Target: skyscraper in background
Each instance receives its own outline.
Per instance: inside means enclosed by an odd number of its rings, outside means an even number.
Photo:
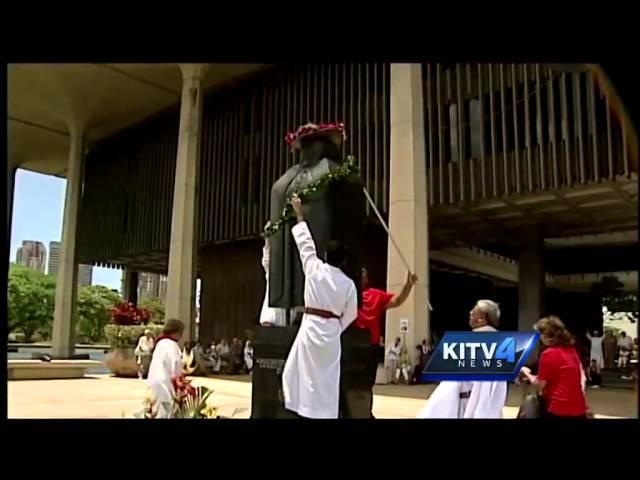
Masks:
[[[59,265],[61,242],[53,241],[49,243],[49,253],[48,274],[50,275],[57,276]],[[80,264],[78,267],[78,287],[90,286],[92,283],[93,266]]]
[[[159,298],[164,300],[166,296],[167,286],[167,277],[163,275],[152,273],[140,272],[138,280],[138,300],[142,300],[146,298]]]
[[[80,264],[78,267],[78,286],[81,287],[90,286],[92,283],[93,266],[89,265]]]
[[[43,243],[36,241],[23,241],[22,246],[18,249],[16,257],[16,263],[44,273],[45,272],[46,258],[46,249]]]
[[[60,250],[61,242],[50,241],[49,246],[49,258],[47,274],[51,275],[56,276],[57,274],[59,262]]]

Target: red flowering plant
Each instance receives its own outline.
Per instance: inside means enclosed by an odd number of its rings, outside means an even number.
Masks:
[[[142,324],[144,325],[148,324],[151,318],[151,313],[146,309],[137,307],[130,302],[120,302],[113,307],[111,311],[112,319],[112,323],[118,325],[138,325]]]
[[[214,419],[219,418],[215,407],[206,403],[213,392],[214,391],[203,386],[195,386],[191,385],[191,381],[182,376],[174,376],[171,380],[175,393],[173,406],[171,414],[171,418],[178,419]],[[154,402],[152,392],[148,389],[147,394],[143,402],[144,409],[135,415],[136,418],[141,418],[152,419],[157,418],[157,411],[156,402]]]
[[[144,308],[139,308],[128,302],[120,302],[111,309],[111,323],[105,327],[105,333],[111,347],[120,349],[125,348],[135,348],[139,338],[144,334],[145,330],[151,330],[153,336],[156,337],[162,333],[162,326],[158,325],[149,325],[152,316],[150,311]]]
[[[173,415],[173,418],[201,419],[206,418],[216,418],[216,408],[206,403],[213,391],[203,386],[194,387],[184,376],[172,377],[172,383],[175,391]]]

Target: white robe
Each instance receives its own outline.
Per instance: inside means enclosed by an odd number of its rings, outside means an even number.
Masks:
[[[466,382],[444,381],[438,385],[416,418],[503,418],[503,409],[506,403],[507,395],[507,381],[482,381]],[[492,327],[486,326],[472,330],[476,332],[497,331]],[[469,398],[461,399],[459,394],[463,392],[470,392]]]
[[[182,354],[177,342],[166,338],[159,341],[154,350],[147,380],[158,412],[157,418],[166,418],[170,417],[175,393],[171,380],[173,376],[178,376],[182,374]]]
[[[342,333],[357,317],[357,294],[354,282],[339,269],[325,263],[317,257],[314,241],[306,223],[302,221],[291,229],[299,250],[305,277],[304,299],[306,307],[327,310],[341,317],[325,319],[315,315],[304,314],[301,325],[286,361],[283,373],[283,391],[286,408],[306,418],[338,418],[341,346],[340,338]]]
[[[248,370],[252,370],[253,366],[253,347],[246,345],[245,345],[243,353],[244,353],[244,362]]]
[[[597,364],[600,368],[604,368],[604,360],[602,343],[604,337],[600,336],[601,337],[589,337],[591,343],[590,354],[590,361],[595,359]]]
[[[274,308],[269,306],[269,267],[270,249],[269,240],[265,238],[265,243],[263,248],[262,265],[265,272],[266,285],[264,298],[260,315],[259,323],[263,325],[282,326],[286,326],[286,312],[284,309]]]

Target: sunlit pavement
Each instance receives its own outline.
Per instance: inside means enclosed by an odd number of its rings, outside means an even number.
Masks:
[[[134,379],[124,379],[103,375],[73,380],[8,381],[8,418],[64,418],[68,419],[89,418],[130,418],[142,409],[142,400],[146,391],[146,382]],[[374,415],[380,419],[399,419],[414,418],[433,389],[432,385],[411,386],[399,385],[375,386]],[[250,417],[251,384],[247,377],[223,378],[204,378],[198,377],[193,380],[194,385],[204,385],[214,390],[211,401],[217,408],[220,416],[245,419]],[[601,390],[588,392],[589,403],[599,418],[637,418],[637,392],[629,390]],[[511,387],[508,404],[504,411],[505,418],[513,418],[517,415],[519,401],[523,392]]]

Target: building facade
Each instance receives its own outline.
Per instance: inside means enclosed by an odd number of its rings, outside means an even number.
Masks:
[[[365,185],[385,218],[407,189],[425,192],[424,207],[413,197],[415,209],[397,215],[410,215],[409,226],[428,214],[430,249],[437,253],[429,262],[438,284],[477,284],[458,312],[448,295],[433,295],[441,289],[431,281],[432,323],[442,330],[440,315],[454,315],[464,322],[475,297],[497,297],[496,287],[513,326],[529,311],[529,324],[545,310],[545,275],[576,272],[603,244],[579,249],[578,244],[555,247],[544,241],[631,230],[636,223],[636,168],[630,162],[623,129],[609,107],[607,98],[587,73],[568,74],[540,65],[418,65],[403,81],[412,82],[411,75],[420,77],[419,90],[406,84],[396,104],[405,109],[421,108],[420,116],[409,118],[412,143],[422,142],[424,148],[411,162],[406,157],[390,163],[403,149],[392,135],[393,112],[393,89],[392,66],[380,64],[281,66],[224,92],[205,97],[203,104],[197,205],[198,265],[203,294],[200,333],[202,338],[236,335],[255,324],[264,288],[258,234],[268,217],[269,186],[298,159],[287,151],[284,135],[306,121],[341,120],[349,130],[343,153],[357,156]],[[167,271],[178,131],[179,111],[174,109],[97,146],[88,156],[80,233],[82,261]],[[386,255],[393,256],[380,225],[371,214],[366,262],[377,285],[399,288],[403,275],[390,282]],[[628,271],[633,266],[622,261],[635,239],[616,247],[617,270]],[[527,275],[517,273],[509,280],[504,273],[512,263],[526,266]],[[413,232],[415,241],[427,250],[425,233]],[[406,236],[407,223],[395,227],[397,238]],[[127,179],[99,187],[111,175]],[[427,252],[408,252],[410,257],[427,259]],[[529,287],[519,294],[515,286],[528,281]],[[394,168],[398,194],[392,200]],[[453,245],[466,251],[448,251]]]
[[[46,264],[46,249],[43,243],[36,241],[32,241],[24,240],[20,248],[18,248],[16,256],[16,263],[26,266],[34,270],[44,273]]]
[[[51,241],[49,244],[49,251],[48,274],[57,277],[60,257],[61,242]],[[93,266],[85,264],[78,264],[77,283],[80,288],[81,287],[91,286],[92,282]]]
[[[468,312],[478,298],[495,298],[502,304],[505,329],[529,329],[542,313],[559,313],[576,332],[598,322],[597,300],[590,296],[588,279],[611,274],[627,278],[626,289],[638,291],[633,259],[637,246],[637,135],[614,107],[615,99],[587,69],[568,70],[541,64],[325,64],[270,66],[223,87],[205,93],[204,72],[217,66],[181,65],[180,102],[126,128],[119,129],[90,144],[86,158],[81,153],[81,131],[72,131],[68,167],[67,238],[73,238],[66,256],[83,263],[167,275],[167,315],[194,321],[195,277],[201,278],[200,340],[237,336],[256,325],[264,290],[259,232],[269,216],[269,189],[275,180],[299,159],[285,148],[284,135],[304,122],[343,121],[348,131],[343,153],[356,156],[365,185],[410,266],[421,279],[406,305],[389,313],[385,331],[387,340],[399,334],[399,318],[411,319],[408,342],[415,344],[433,332],[467,328]],[[406,275],[406,266],[370,208],[364,257],[373,285],[399,291]],[[59,337],[68,341],[67,309],[59,311]]]
[[[149,298],[158,298],[163,300],[166,298],[167,284],[167,277],[161,274],[140,272],[138,279],[138,300],[143,300]]]

